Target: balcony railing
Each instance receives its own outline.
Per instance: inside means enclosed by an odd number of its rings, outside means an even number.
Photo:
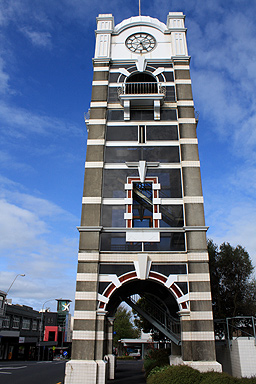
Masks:
[[[155,94],[165,96],[166,92],[166,88],[161,83],[153,82],[138,82],[134,83],[125,83],[121,85],[118,89],[118,94],[119,96],[126,95],[151,95]]]

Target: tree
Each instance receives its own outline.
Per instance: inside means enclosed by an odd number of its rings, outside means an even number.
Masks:
[[[132,319],[132,315],[130,311],[124,307],[125,306],[120,305],[117,310],[115,316],[114,326],[114,330],[113,343],[114,347],[118,347],[118,340],[125,338],[135,338],[139,337],[140,333],[139,329],[133,325]]]
[[[251,316],[256,314],[256,282],[253,273],[254,268],[248,252],[238,244],[235,248],[228,243],[224,243],[219,247],[210,240],[208,241],[209,263],[210,270],[213,310],[214,318],[219,319],[228,317],[243,316]]]

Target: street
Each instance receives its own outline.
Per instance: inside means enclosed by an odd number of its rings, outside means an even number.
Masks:
[[[0,384],[54,384],[63,384],[64,380],[65,365],[65,361],[44,361],[40,362],[30,361],[22,361],[18,362],[16,361],[14,362],[0,362]]]

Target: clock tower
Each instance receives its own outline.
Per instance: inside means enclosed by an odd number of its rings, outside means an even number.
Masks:
[[[81,223],[79,228],[80,236],[72,349],[72,359],[67,363],[65,384],[104,384],[108,378],[113,379],[115,369],[112,341],[115,312],[119,304],[124,301],[150,322],[171,345],[173,360],[187,364],[200,370],[221,370],[221,366],[216,361],[206,233],[196,130],[197,123],[191,87],[190,71],[183,12],[170,12],[165,24],[154,18],[143,16],[132,17],[115,26],[113,15],[101,14],[97,19],[96,39],[90,115],[86,121],[88,135]],[[139,306],[139,297],[147,302],[148,312]]]

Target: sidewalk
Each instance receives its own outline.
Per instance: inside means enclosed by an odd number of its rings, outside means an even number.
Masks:
[[[146,382],[145,375],[143,370],[143,360],[129,360],[125,361],[117,361],[117,366],[116,371],[115,380],[108,380],[107,384],[145,384]]]

